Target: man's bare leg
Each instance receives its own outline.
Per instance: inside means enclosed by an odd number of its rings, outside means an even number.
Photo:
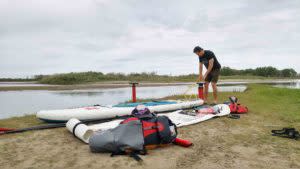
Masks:
[[[204,103],[207,103],[208,101],[208,94],[209,86],[209,82],[205,82],[204,89]]]
[[[213,94],[214,100],[214,104],[217,104],[218,98],[218,92],[217,87],[217,83],[212,82]]]

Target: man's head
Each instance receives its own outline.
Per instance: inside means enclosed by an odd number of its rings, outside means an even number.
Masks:
[[[200,57],[202,57],[204,55],[204,51],[201,47],[197,46],[196,46],[193,51],[193,52],[199,56]]]

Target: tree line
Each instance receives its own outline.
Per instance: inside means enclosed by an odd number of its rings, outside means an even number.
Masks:
[[[134,81],[163,82],[193,82],[197,80],[199,75],[198,74],[178,75],[177,76],[171,75],[159,75],[154,72],[132,73],[128,74],[122,73],[109,73],[95,72],[89,71],[91,72],[75,72],[59,74],[47,75],[37,75],[31,78],[23,78],[16,79],[4,78],[0,79],[0,81],[37,81],[44,84],[59,84],[63,85],[74,84],[79,84],[92,82],[111,81]],[[273,67],[269,66],[270,67],[260,67],[253,69],[245,69],[241,70],[235,69],[228,67],[223,67],[221,70],[221,79],[232,79],[236,78],[240,79],[255,78],[263,78],[267,77],[280,78],[300,78],[300,77],[295,70],[290,68],[288,69],[279,70]]]
[[[253,69],[247,69],[241,70],[235,69],[228,67],[223,67],[221,70],[221,75],[224,76],[233,76],[238,75],[247,76],[251,75],[252,76],[273,77],[285,77],[294,78],[298,76],[299,77],[298,73],[293,69],[291,68],[284,69],[280,70],[274,67],[270,66],[266,67],[260,67]]]

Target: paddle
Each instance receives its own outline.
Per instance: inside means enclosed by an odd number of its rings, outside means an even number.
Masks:
[[[51,129],[65,127],[66,125],[66,123],[53,123],[51,124],[41,125],[30,127],[18,129],[0,128],[0,135],[8,134],[19,133],[25,132],[27,131],[40,130]],[[98,123],[102,123],[111,121],[117,119],[125,119],[131,116],[118,116],[118,117],[106,119],[90,120],[81,121],[85,124]]]

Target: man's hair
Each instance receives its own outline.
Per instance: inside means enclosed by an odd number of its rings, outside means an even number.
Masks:
[[[203,50],[204,49],[198,46],[196,46],[193,50],[194,53],[199,52]]]

